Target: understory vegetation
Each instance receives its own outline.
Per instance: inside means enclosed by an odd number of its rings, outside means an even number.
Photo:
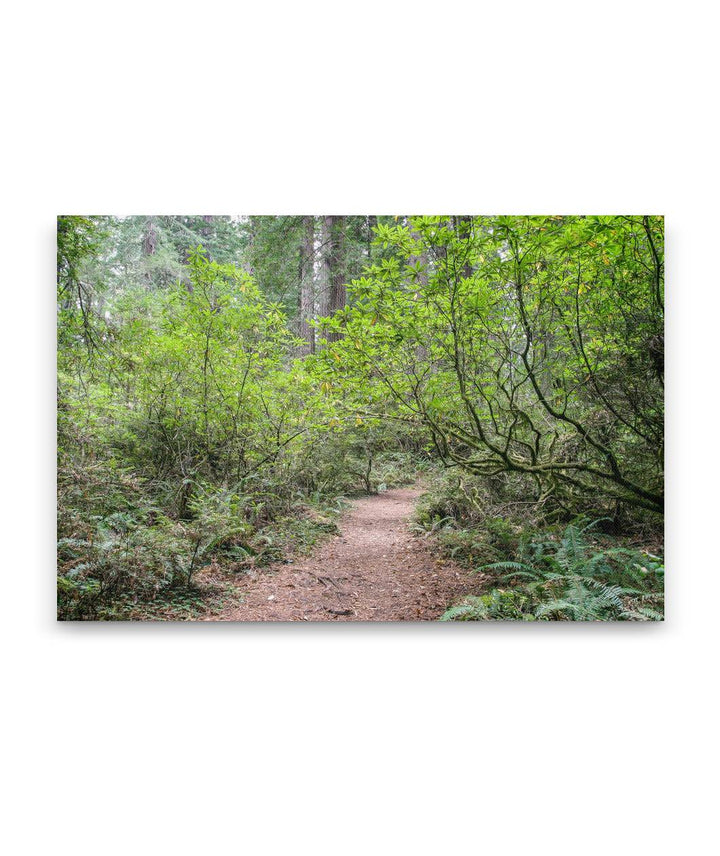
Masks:
[[[334,532],[349,498],[420,482],[425,490],[413,524],[418,537],[457,562],[477,571],[477,588],[444,612],[443,620],[659,620],[663,613],[663,219],[655,217],[64,217],[58,219],[58,611],[60,619],[187,619],[211,617],[242,598],[244,584],[271,563],[288,562]]]
[[[441,620],[662,620],[664,605],[663,532],[654,516],[635,513],[602,518],[603,509],[588,502],[588,511],[596,516],[572,516],[529,500],[522,479],[485,479],[443,471],[437,473],[416,512],[413,530],[421,537],[429,540],[449,558],[478,572],[478,590],[447,610]]]

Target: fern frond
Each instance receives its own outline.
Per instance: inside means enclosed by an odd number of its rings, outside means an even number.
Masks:
[[[590,530],[600,523],[603,522],[611,522],[613,518],[605,517],[601,517],[589,523],[581,529],[579,531],[581,535]]]
[[[542,617],[551,613],[558,612],[569,611],[576,615],[579,611],[578,605],[568,600],[553,600],[542,604],[535,612],[536,617]]]
[[[664,621],[664,614],[649,607],[640,606],[633,610],[625,610],[624,617],[645,621]]]
[[[478,620],[486,617],[487,613],[487,609],[479,598],[472,598],[473,602],[457,605],[450,608],[441,616],[440,621],[467,620]]]
[[[500,578],[504,581],[509,581],[513,579],[522,578],[527,578],[533,581],[538,581],[542,579],[541,575],[539,573],[530,571],[515,571]]]
[[[531,567],[523,563],[510,561],[503,561],[484,565],[474,570],[477,572],[488,570],[514,570],[528,572],[536,576],[535,570]]]

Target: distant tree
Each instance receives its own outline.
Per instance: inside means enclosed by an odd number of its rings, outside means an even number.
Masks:
[[[315,353],[315,331],[312,325],[315,307],[315,218],[311,216],[303,216],[303,227],[304,239],[300,247],[299,278],[300,282],[299,297],[299,334],[306,344],[301,347],[301,354]]]
[[[318,310],[321,317],[331,316],[346,306],[345,233],[345,217],[340,216],[326,215],[321,220],[320,272],[318,278]],[[327,333],[328,341],[336,341],[341,333],[336,329],[330,329]]]
[[[345,282],[346,278],[345,255],[346,250],[345,235],[345,217],[341,216],[330,217],[330,241],[328,249],[328,256],[330,273],[329,310],[328,314],[333,315],[346,307],[347,297]],[[335,341],[341,333],[332,329],[329,333],[329,341]]]

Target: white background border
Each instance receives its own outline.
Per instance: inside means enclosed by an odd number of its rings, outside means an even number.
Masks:
[[[649,2],[464,4],[459,2],[267,3],[255,7],[125,0],[121,5],[29,3],[6,12],[2,78],[7,89],[2,213],[4,308],[3,652],[5,656],[4,795],[6,853],[90,854],[227,852],[332,854],[473,852],[578,854],[705,853],[712,848],[710,817],[716,760],[717,500],[716,425],[709,412],[717,397],[717,51],[709,4]],[[668,619],[663,626],[484,625],[378,626],[55,625],[54,619],[54,220],[57,213],[437,213],[664,213],[667,219],[668,363]]]

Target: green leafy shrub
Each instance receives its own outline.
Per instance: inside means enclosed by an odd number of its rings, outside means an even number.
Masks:
[[[318,492],[310,496],[283,483],[283,474],[254,475],[231,487],[204,480],[182,480],[180,485],[144,480],[99,460],[81,470],[65,465],[59,471],[58,518],[58,617],[65,620],[164,616],[177,617],[201,614],[202,602],[210,609],[233,591],[232,576],[284,559],[293,552],[303,552],[338,528],[335,521],[345,506],[343,498]],[[202,569],[221,566],[228,579],[195,582]],[[181,517],[177,496],[185,496],[185,509]]]
[[[523,484],[518,480],[513,486],[505,483],[501,486],[487,479],[436,470],[427,475],[428,492],[419,501],[411,528],[422,537],[432,537],[444,554],[462,564],[471,567],[508,558],[517,552],[523,531],[527,529],[527,519],[515,513],[512,517],[506,513],[507,504],[516,502],[518,496],[523,496]]]
[[[583,527],[572,523],[567,527],[559,541],[531,538],[522,545],[517,561],[496,562],[477,569],[497,577],[499,571],[505,573],[499,578],[508,588],[496,588],[478,597],[469,597],[446,611],[442,620],[476,620],[501,619],[594,621],[599,620],[662,620],[664,569],[661,559],[646,552],[621,547],[603,548],[588,543],[587,534],[597,522]]]
[[[441,618],[442,621],[473,620],[520,620],[531,621],[536,619],[532,611],[528,609],[530,598],[529,594],[519,590],[501,590],[497,589],[480,596],[468,596],[459,604],[448,609]]]

